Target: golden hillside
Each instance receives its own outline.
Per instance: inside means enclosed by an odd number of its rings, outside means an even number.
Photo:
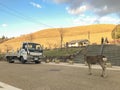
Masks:
[[[37,32],[25,35],[18,37],[15,38],[7,41],[1,44],[0,45],[0,49],[1,51],[5,51],[7,47],[8,48],[14,48],[12,49],[17,50],[17,48],[20,48],[21,43],[24,41],[30,41],[34,42],[39,43],[45,47],[51,48],[54,47],[59,47],[60,45],[60,29],[63,33],[64,39],[64,43],[68,42],[72,40],[84,39],[88,39],[88,32],[90,32],[90,41],[91,43],[95,43],[100,44],[101,37],[107,37],[110,42],[112,40],[111,35],[112,30],[115,28],[115,25],[109,24],[98,24],[96,25],[81,26],[75,27],[65,28],[61,28],[51,29],[41,30]]]

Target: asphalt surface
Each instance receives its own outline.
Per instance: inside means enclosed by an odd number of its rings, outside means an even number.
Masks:
[[[44,64],[36,64],[32,63],[26,64],[16,63],[10,64],[6,62],[0,62],[0,82],[6,83],[10,85],[14,86],[23,90],[120,90],[120,70],[109,70],[109,68],[106,72],[107,76],[103,78],[99,76],[102,74],[100,69],[94,69],[92,70],[93,74],[92,75],[88,75],[88,68],[78,67],[70,67],[62,65]]]

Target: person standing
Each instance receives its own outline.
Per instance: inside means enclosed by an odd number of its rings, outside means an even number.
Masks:
[[[109,42],[106,36],[105,41],[105,43],[108,44]]]
[[[101,44],[105,43],[104,42],[104,38],[102,36],[101,40]]]

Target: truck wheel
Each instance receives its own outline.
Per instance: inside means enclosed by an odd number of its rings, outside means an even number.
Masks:
[[[13,58],[7,58],[7,60],[9,63],[13,63],[15,62],[11,59]]]
[[[21,57],[21,63],[24,64],[26,63],[26,59],[25,61],[23,57]]]
[[[10,60],[9,59],[9,63],[14,63],[14,61]]]
[[[35,64],[37,64],[41,63],[41,61],[35,61]]]

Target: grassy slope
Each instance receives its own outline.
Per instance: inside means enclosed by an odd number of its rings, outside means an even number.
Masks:
[[[77,49],[79,48],[68,48],[66,49],[61,49],[63,50],[59,49],[47,50],[44,51],[44,55],[47,56],[57,56],[55,57],[63,56],[67,56],[75,53],[83,49],[81,48]]]
[[[98,43],[99,45],[101,38],[102,37],[106,37],[109,39],[107,40],[112,40],[111,35],[111,31],[114,29],[115,25],[109,24],[99,24],[97,25],[81,26],[68,28],[64,28],[62,29],[64,32],[64,43],[72,40],[81,39],[88,39],[88,32],[90,32],[90,39],[91,43]],[[0,45],[0,50],[4,51],[6,47],[6,45],[8,45],[15,50],[20,47],[21,42],[26,41],[30,41],[30,37],[32,37],[32,41],[35,42],[40,43],[46,47],[52,47],[56,46],[56,47],[60,45],[60,41],[59,30],[61,29],[48,29],[44,30],[41,30],[37,32],[31,34],[25,35],[18,37],[14,38],[16,39],[9,40],[1,44]]]

